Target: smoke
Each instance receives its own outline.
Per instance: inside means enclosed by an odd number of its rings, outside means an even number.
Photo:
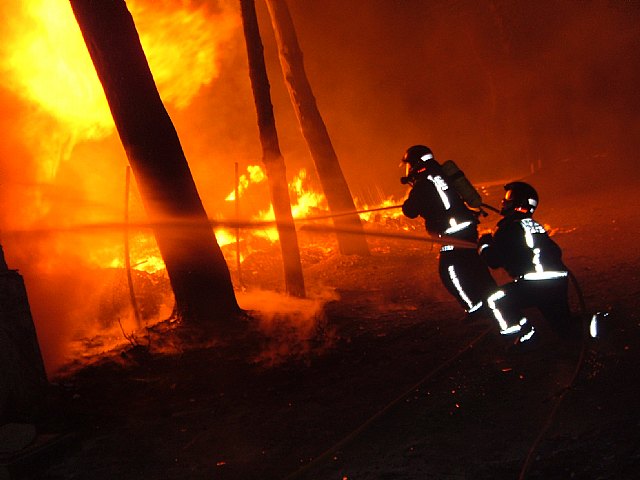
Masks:
[[[302,0],[290,3],[310,80],[351,185],[382,183],[387,191],[398,191],[396,165],[406,147],[418,143],[430,145],[439,159],[453,158],[476,182],[526,175],[532,162],[548,167],[565,160],[596,162],[593,156],[615,162],[614,175],[623,179],[637,158],[639,125],[640,33],[637,28],[640,12],[638,2],[615,1],[569,2],[440,1],[424,2],[419,0],[354,2]]]
[[[397,165],[406,147],[419,143],[430,145],[439,160],[453,158],[474,183],[524,176],[532,167],[557,171],[558,183],[587,188],[593,184],[588,172],[600,172],[605,164],[610,181],[638,181],[635,166],[640,145],[640,7],[636,1],[587,1],[508,2],[501,0],[414,0],[390,1],[297,0],[288,2],[303,53],[307,75],[353,195],[373,207],[378,200],[405,195]],[[122,222],[126,158],[109,118],[105,121],[103,97],[95,95],[97,84],[86,81],[86,71],[96,79],[83,43],[66,44],[65,31],[80,36],[71,17],[62,22],[53,12],[63,7],[70,16],[69,3],[51,0],[9,1],[0,4],[4,28],[0,33],[0,98],[3,141],[0,145],[0,236],[10,268],[18,268],[24,277],[49,370],[65,360],[64,344],[86,325],[96,324],[96,309],[87,308],[87,292],[100,291],[93,277],[96,267],[122,257],[122,231],[81,236],[71,233],[15,239],[2,236],[2,231],[39,229],[77,223]],[[214,219],[230,214],[225,198],[234,188],[234,166],[260,165],[261,152],[237,1],[128,0],[161,95],[172,118],[207,212]],[[283,80],[268,13],[262,1],[257,4],[280,143],[291,179],[304,167],[315,182],[313,164],[298,126]],[[265,328],[290,330],[302,342],[321,321],[310,306],[295,305],[263,318]],[[131,222],[147,220],[133,183],[131,194]],[[62,61],[72,51],[82,63]],[[248,202],[240,216],[252,216]],[[296,317],[304,318],[299,328],[292,328]]]
[[[254,360],[260,364],[268,366],[280,363],[293,358],[299,360],[320,352],[329,347],[335,339],[331,326],[327,324],[327,320],[324,313],[324,307],[327,302],[338,300],[338,296],[334,291],[326,289],[307,298],[298,298],[284,295],[269,291],[252,290],[238,293],[237,297],[239,305],[244,309],[250,311],[251,317],[257,321],[257,329],[262,333],[264,341],[259,354]]]

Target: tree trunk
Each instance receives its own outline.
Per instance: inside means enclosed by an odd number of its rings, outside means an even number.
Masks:
[[[161,100],[144,54],[134,22],[123,0],[69,0],[74,12],[105,93],[117,130],[140,189],[142,200],[150,221],[173,288],[177,312],[183,320],[213,326],[221,330],[232,326],[229,316],[240,313],[227,265],[209,222],[173,124]]]
[[[15,270],[10,270],[4,260],[2,247],[0,244],[0,425],[10,421],[28,421],[38,411],[45,396],[48,383],[36,331],[32,318],[26,289],[21,275]]]
[[[298,43],[292,19],[285,0],[266,0],[278,46],[281,66],[287,87],[304,137],[307,143],[332,214],[337,215],[334,220],[340,253],[349,254],[369,255],[369,250],[362,229],[360,218],[356,213],[356,208],[325,125],[317,107],[315,99],[304,69],[303,56]]]
[[[280,240],[284,269],[286,290],[290,295],[305,297],[305,291],[297,235],[293,221],[284,159],[281,154],[270,95],[270,88],[264,59],[263,50],[256,13],[254,0],[240,0],[243,24],[247,48],[250,78],[257,112],[259,132],[263,153],[263,157],[270,189],[270,193]]]

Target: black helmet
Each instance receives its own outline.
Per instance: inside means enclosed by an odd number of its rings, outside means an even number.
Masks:
[[[504,186],[505,191],[505,195],[502,201],[500,214],[504,216],[517,212],[524,213],[531,217],[538,205],[539,198],[535,189],[530,185],[524,182],[517,181],[509,183]]]
[[[430,148],[423,145],[415,145],[408,148],[404,154],[401,165],[406,165],[406,178],[412,178],[425,168],[427,161],[434,159],[434,156]]]

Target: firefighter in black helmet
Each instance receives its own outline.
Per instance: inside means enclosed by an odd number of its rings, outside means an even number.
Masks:
[[[401,182],[412,187],[402,207],[403,215],[413,219],[419,216],[424,219],[426,229],[431,235],[446,239],[452,239],[451,244],[443,244],[439,254],[439,275],[448,292],[452,294],[467,313],[483,312],[486,306],[486,298],[498,287],[487,266],[479,256],[475,247],[478,237],[479,212],[468,207],[456,190],[449,182],[441,166],[435,159],[431,150],[423,145],[414,145],[406,150],[401,162],[406,168],[406,176],[401,178]],[[469,241],[469,247],[460,247],[456,240]]]
[[[502,334],[512,336],[514,345],[522,344],[534,337],[535,329],[531,322],[523,313],[523,308],[536,307],[561,338],[569,338],[579,335],[579,326],[573,324],[568,298],[568,270],[562,259],[562,250],[550,237],[543,226],[532,218],[539,201],[538,193],[531,185],[519,181],[506,184],[500,213],[503,217],[498,223],[494,234],[481,235],[478,244],[478,251],[490,268],[503,268],[513,280],[495,291],[488,299],[488,303],[497,321]]]

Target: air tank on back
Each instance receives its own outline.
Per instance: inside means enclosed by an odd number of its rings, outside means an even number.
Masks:
[[[449,182],[456,190],[464,201],[472,208],[480,208],[483,204],[481,196],[469,181],[462,170],[451,160],[447,160],[442,165],[443,173],[446,175]]]

